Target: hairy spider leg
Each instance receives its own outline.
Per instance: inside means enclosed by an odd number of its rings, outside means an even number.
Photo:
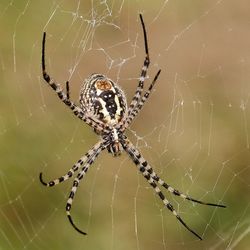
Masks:
[[[93,128],[97,130],[102,131],[104,130],[104,125],[102,122],[94,120],[94,119],[86,115],[81,108],[76,105],[76,104],[69,100],[69,93],[65,94],[62,89],[60,85],[55,82],[46,71],[45,60],[45,50],[46,36],[46,32],[43,33],[42,48],[42,71],[44,80],[48,83],[51,88],[56,92],[58,96],[61,100],[64,103],[71,109],[74,114],[75,115],[86,123]]]
[[[42,173],[40,173],[40,180],[43,185],[50,187],[54,186],[58,184],[67,180],[73,176],[76,171],[80,168],[80,166],[86,162],[94,156],[99,149],[103,147],[103,141],[100,141],[94,145],[84,156],[80,158],[66,174],[60,177],[50,181],[49,182],[45,182],[42,177]]]
[[[153,188],[164,204],[173,214],[177,219],[184,227],[202,241],[202,237],[200,236],[186,224],[183,220],[178,214],[172,205],[165,197],[159,187],[157,186],[156,181],[170,192],[185,199],[202,204],[207,205],[221,207],[225,207],[224,205],[220,205],[216,204],[203,202],[192,198],[176,190],[164,182],[158,177],[150,166],[140,153],[127,138],[122,144],[124,149],[129,155],[133,161],[137,166],[139,170]]]
[[[183,193],[174,188],[165,182],[157,175],[153,169],[144,158],[140,153],[138,149],[130,142],[129,141],[129,145],[131,152],[132,150],[134,155],[140,163],[141,166],[143,166],[142,170],[149,173],[152,178],[158,183],[165,188],[171,193],[184,199],[197,203],[204,205],[213,206],[224,208],[226,208],[226,206],[221,204],[210,203],[198,200],[191,197],[190,196]]]
[[[88,158],[87,162],[84,164],[81,170],[76,177],[73,182],[73,185],[67,201],[66,206],[66,210],[67,216],[72,226],[80,233],[86,235],[86,233],[79,229],[75,224],[71,216],[70,212],[72,205],[74,197],[80,182],[83,177],[84,177],[88,170],[91,165],[95,160],[101,152],[103,150],[106,148],[107,144],[104,143],[106,142],[102,142],[100,146],[96,150],[94,154],[92,154],[92,157]]]
[[[155,83],[156,83],[161,71],[160,69],[155,76],[147,91],[145,93],[141,98],[137,104],[131,112],[130,115],[128,115],[123,126],[123,130],[124,130],[130,125],[133,120],[137,115],[139,112],[143,107],[145,103],[148,99],[153,88]]]
[[[128,115],[130,115],[130,114],[136,106],[139,100],[140,100],[144,85],[145,77],[146,79],[147,70],[149,66],[150,62],[148,46],[148,43],[146,30],[142,15],[143,14],[139,14],[140,19],[143,31],[144,41],[145,52],[146,54],[144,61],[143,66],[141,70],[141,76],[140,76],[138,85],[134,96],[132,100],[128,109]]]

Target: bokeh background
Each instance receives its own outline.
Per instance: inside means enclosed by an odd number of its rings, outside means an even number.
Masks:
[[[111,249],[115,250],[130,249],[249,249],[250,219],[249,194],[250,188],[250,116],[249,112],[250,76],[250,1],[217,0],[193,1],[172,0],[138,1],[121,0],[113,1],[67,1],[1,0],[0,5],[0,168],[0,249]],[[91,73],[100,72],[120,83],[130,101],[136,87],[144,57],[143,38],[138,13],[143,13],[148,35],[151,63],[146,87],[160,67],[162,73],[150,99],[127,133],[161,177],[178,189],[199,199],[228,205],[227,210],[193,204],[171,196],[164,191],[182,217],[205,240],[199,241],[182,226],[162,204],[126,154],[115,159],[105,151],[100,155],[82,182],[75,198],[71,212],[77,226],[89,233],[85,238],[72,228],[65,215],[65,205],[72,183],[72,179],[53,188],[45,188],[39,181],[39,173],[43,172],[45,180],[51,180],[64,174],[98,139],[91,129],[72,115],[41,78],[41,43],[43,30],[47,32],[47,68],[51,75],[64,87],[65,81],[70,80],[71,98],[77,102],[82,82]]]

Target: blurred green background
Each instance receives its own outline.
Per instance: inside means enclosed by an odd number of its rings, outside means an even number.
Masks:
[[[250,215],[249,201],[250,181],[250,158],[249,154],[250,132],[249,98],[250,94],[250,6],[247,0],[165,1],[160,0],[150,1],[63,1],[1,0],[0,5],[0,34],[1,38],[0,57],[0,201],[0,249],[146,249],[249,249]],[[82,182],[74,200],[71,212],[76,225],[89,233],[85,238],[71,227],[65,215],[65,205],[72,183],[72,179],[53,188],[42,187],[38,177],[41,171],[47,181],[63,175],[98,139],[91,129],[74,117],[43,81],[41,73],[41,43],[43,30],[47,32],[47,68],[54,79],[64,87],[65,81],[70,80],[71,98],[77,102],[82,81],[90,74],[96,72],[105,74],[119,83],[126,93],[129,102],[135,91],[144,57],[143,37],[138,14],[142,12],[147,30],[151,57],[150,80],[160,67],[162,72],[153,95],[127,133],[161,177],[178,189],[199,199],[228,205],[227,210],[196,205],[165,193],[179,213],[191,228],[203,236],[204,240],[200,242],[182,226],[162,204],[126,154],[115,159],[105,151],[100,155]]]

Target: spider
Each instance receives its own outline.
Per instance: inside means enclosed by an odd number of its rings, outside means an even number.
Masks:
[[[79,171],[74,180],[73,185],[66,204],[66,213],[70,223],[79,233],[86,235],[86,233],[79,229],[74,223],[70,213],[74,197],[81,180],[85,175],[92,164],[101,152],[105,149],[115,157],[121,154],[123,150],[126,152],[135,164],[142,175],[147,181],[162,201],[164,205],[188,231],[192,233],[201,240],[203,239],[193,230],[187,225],[161,191],[160,186],[161,186],[174,195],[179,196],[184,199],[201,204],[206,205],[225,208],[227,206],[197,200],[183,193],[172,187],[160,178],[134,145],[130,141],[124,133],[134,119],[140,111],[148,99],[157,80],[162,70],[158,70],[147,90],[143,93],[145,79],[150,62],[147,35],[145,26],[142,14],[139,14],[144,40],[145,57],[136,91],[129,106],[127,106],[126,97],[124,93],[121,89],[115,82],[103,75],[95,73],[89,76],[84,82],[80,92],[79,107],[70,99],[69,81],[66,82],[66,94],[62,89],[50,76],[46,71],[45,62],[45,50],[46,32],[43,33],[42,48],[42,70],[43,78],[56,93],[61,101],[71,109],[74,115],[94,129],[94,132],[100,136],[100,140],[83,156],[79,159],[67,173],[62,176],[47,183],[42,179],[42,173],[40,173],[40,180],[43,185],[50,187],[54,186],[69,179],[78,171]]]

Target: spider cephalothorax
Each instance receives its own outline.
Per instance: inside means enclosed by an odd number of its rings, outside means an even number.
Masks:
[[[102,139],[103,137],[104,141],[107,141],[108,143],[107,149],[109,153],[110,153],[114,156],[119,156],[123,150],[123,144],[126,140],[126,136],[120,132],[115,128],[112,128],[109,133],[102,135]]]
[[[120,155],[122,149],[128,154],[144,177],[162,201],[165,207],[170,210],[180,223],[197,237],[202,239],[199,235],[190,228],[182,219],[174,208],[161,191],[160,186],[164,187],[169,192],[184,199],[201,204],[219,207],[225,207],[225,206],[212,203],[208,203],[194,199],[172,187],[160,178],[134,145],[127,138],[124,133],[134,119],[147,101],[161,71],[158,71],[148,88],[143,94],[145,80],[150,62],[146,30],[141,13],[139,16],[143,30],[145,53],[146,54],[142,68],[136,92],[128,108],[125,95],[119,86],[110,79],[101,74],[93,74],[83,82],[83,86],[80,92],[80,107],[70,100],[69,89],[69,81],[66,82],[66,94],[62,89],[49,75],[46,70],[45,63],[45,48],[46,32],[43,36],[42,51],[42,68],[43,78],[56,93],[63,103],[67,105],[72,110],[73,114],[93,128],[96,133],[100,135],[100,139],[85,155],[80,158],[66,174],[47,183],[42,179],[42,173],[40,173],[40,181],[46,186],[51,187],[72,177],[78,171],[79,171],[73,182],[73,184],[66,206],[66,213],[71,224],[79,233],[86,234],[75,225],[70,214],[73,200],[78,187],[81,180],[85,175],[91,165],[102,151],[106,149],[115,156]]]

